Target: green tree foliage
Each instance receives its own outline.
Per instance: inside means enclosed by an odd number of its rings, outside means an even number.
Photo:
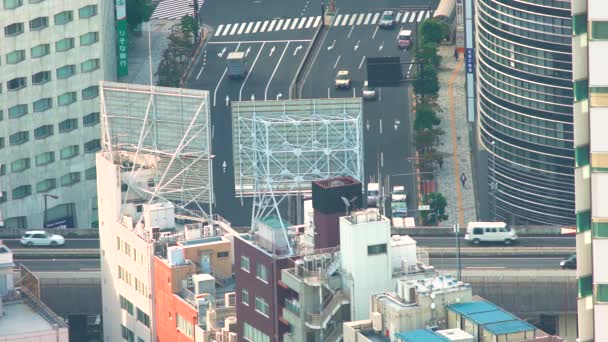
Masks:
[[[168,38],[169,41],[167,49],[163,52],[163,56],[156,73],[160,79],[157,85],[175,87],[179,87],[181,78],[187,67],[193,52],[193,37],[189,27],[184,27],[183,20],[180,23],[175,25],[171,28],[171,32]]]
[[[437,70],[431,65],[426,64],[428,65],[424,65],[423,69],[420,73],[417,78],[413,83],[414,88],[414,92],[422,96],[434,96],[438,94],[439,88],[439,83],[437,74]]]
[[[429,205],[430,209],[429,211],[422,211],[421,214],[423,221],[425,225],[438,225],[439,221],[444,221],[448,219],[448,215],[444,212],[447,205],[447,202],[445,198],[442,194],[437,192],[433,192],[425,195],[423,199],[423,204]]]
[[[136,27],[143,22],[148,21],[153,12],[154,8],[152,4],[151,0],[126,0],[126,4],[127,20],[129,27],[132,31]]]
[[[441,61],[441,56],[438,55],[437,44],[432,42],[424,42],[421,46],[419,50],[416,51],[416,56],[418,61],[426,65],[431,65],[438,69]]]
[[[424,42],[430,42],[438,44],[445,38],[448,32],[448,26],[441,21],[434,19],[430,18],[423,21],[420,25],[420,34]]]
[[[187,36],[196,37],[198,33],[199,29],[199,24],[192,16],[186,15],[181,18],[180,24],[180,28],[182,32],[182,34]]]
[[[417,150],[423,152],[427,152],[436,150],[436,148],[442,145],[441,141],[442,137],[446,132],[440,128],[433,128],[431,129],[427,129],[416,131],[414,134],[414,145]]]
[[[419,103],[416,108],[416,115],[414,123],[414,127],[416,131],[427,129],[431,129],[435,126],[440,124],[441,122],[440,118],[437,115],[433,107],[429,104],[423,103]]]

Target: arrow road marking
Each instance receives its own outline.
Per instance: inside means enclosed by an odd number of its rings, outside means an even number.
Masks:
[[[293,56],[296,56],[297,52],[304,47],[301,45],[299,45],[294,51]],[[282,59],[282,56],[281,57]]]
[[[384,45],[384,41],[383,40],[379,47],[379,51],[381,51],[383,49]]]
[[[239,101],[243,100],[242,99],[242,92],[245,85],[249,77],[252,73],[256,63],[260,55],[262,50],[264,49],[265,43],[262,43],[262,45],[258,51],[249,71],[246,76],[243,82],[239,92]]]
[[[337,40],[334,40],[331,45],[327,47],[327,49],[328,51],[334,48],[336,41]]]
[[[276,46],[273,46],[270,51],[269,56],[269,57],[272,56],[276,48],[274,47]]]
[[[275,67],[267,84],[265,89],[264,96],[264,100],[267,100],[267,96],[269,87],[277,70],[279,67],[285,53],[288,48],[289,44],[289,41],[285,46],[285,47]],[[301,44],[299,47],[301,48]],[[297,53],[297,48],[296,51]]]
[[[249,56],[247,55],[249,54],[251,50],[251,46],[249,46],[246,51],[245,54],[245,56]]]
[[[228,95],[227,95],[225,99],[226,103],[226,106],[229,106],[230,99]]]
[[[216,100],[217,92],[227,72],[227,67],[226,67],[221,77],[214,90],[213,103],[214,108],[216,105]],[[236,47],[235,52],[238,51],[239,47],[240,47],[241,43],[239,42]]]
[[[277,101],[282,97],[282,93],[278,93],[276,99]]]
[[[217,54],[218,56],[218,58],[222,58],[224,53],[226,52],[226,47],[224,46],[222,50]]]
[[[250,96],[251,101],[254,101],[255,100],[255,96],[252,92],[251,98]]]
[[[358,40],[354,46],[354,51],[357,51],[359,47],[360,41]]]

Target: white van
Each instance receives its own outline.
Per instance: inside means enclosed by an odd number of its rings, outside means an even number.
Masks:
[[[368,183],[367,188],[367,205],[370,206],[376,206],[378,205],[379,195],[379,184],[377,183]]]
[[[503,242],[507,245],[510,245],[518,239],[517,233],[504,222],[469,222],[464,239],[467,241],[477,245],[483,242]]]

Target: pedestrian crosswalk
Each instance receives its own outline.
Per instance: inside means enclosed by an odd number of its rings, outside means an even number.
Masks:
[[[250,34],[269,32],[297,30],[316,28],[320,25],[322,20],[321,16],[313,16],[309,17],[303,17],[283,19],[271,19],[267,20],[225,24],[219,25],[216,29],[214,35],[216,37],[220,36]],[[375,25],[379,20],[381,13],[357,13],[355,14],[338,14],[334,19],[331,25],[335,27],[350,26]],[[431,17],[431,11],[424,11],[398,12],[395,18],[396,25],[418,22]]]
[[[193,0],[161,0],[158,4],[151,16],[152,19],[179,19],[186,15],[192,16],[194,11]]]

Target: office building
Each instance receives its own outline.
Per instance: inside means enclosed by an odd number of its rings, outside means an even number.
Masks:
[[[608,96],[608,70],[605,57],[608,52],[608,3],[601,0],[573,0],[572,4],[573,30],[573,46],[572,55],[574,67],[573,74],[575,100],[574,113],[576,173],[577,263],[578,293],[578,322],[579,342],[608,340],[608,301],[608,270],[605,266],[608,255],[608,198],[604,190],[608,187],[608,138],[604,130],[608,125]]]
[[[488,153],[488,174],[490,194],[490,216],[494,219],[518,224],[535,223],[539,224],[570,225],[575,223],[574,186],[572,50],[572,23],[570,1],[526,1],[480,0],[476,2],[476,33],[477,119],[479,143]]]
[[[26,0],[4,0],[0,12],[0,52],[0,164],[0,210],[4,215],[4,226],[14,228],[34,228],[43,226],[44,204],[48,199],[48,225],[56,227],[97,227],[97,215],[95,154],[100,148],[99,81],[116,79],[116,51],[114,2],[94,0],[74,1]],[[47,193],[57,197],[44,197]]]

